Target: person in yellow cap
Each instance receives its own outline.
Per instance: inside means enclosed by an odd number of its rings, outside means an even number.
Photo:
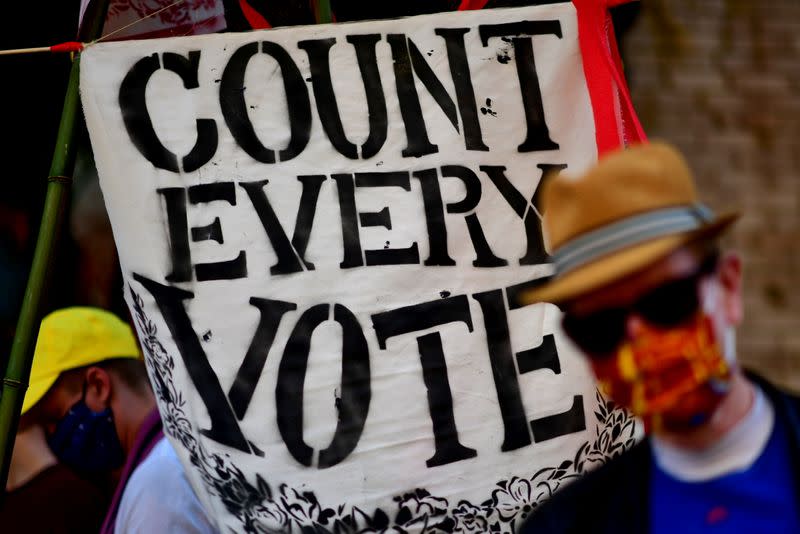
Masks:
[[[73,307],[58,310],[45,317],[41,324],[34,355],[29,387],[23,402],[23,420],[37,422],[44,427],[50,448],[59,460],[79,473],[94,476],[122,469],[119,482],[101,530],[102,533],[162,533],[173,532],[206,533],[216,532],[200,505],[170,444],[164,437],[154,398],[133,332],[128,325],[110,312],[91,307]]]
[[[800,399],[782,392],[754,374],[745,373],[736,361],[735,329],[742,319],[741,260],[735,253],[721,253],[717,238],[730,226],[737,214],[716,215],[698,200],[691,172],[682,156],[670,145],[655,142],[613,152],[601,158],[597,165],[580,176],[555,175],[543,189],[544,227],[555,270],[551,280],[525,295],[526,302],[551,302],[563,309],[562,330],[585,354],[603,392],[644,420],[646,436],[643,441],[571,484],[540,505],[521,529],[526,533],[672,533],[676,532],[763,533],[800,532],[798,493],[800,486]]]

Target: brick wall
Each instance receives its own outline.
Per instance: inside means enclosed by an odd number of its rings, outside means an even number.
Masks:
[[[737,208],[744,214],[725,243],[742,254],[744,265],[745,320],[738,334],[740,361],[779,382],[800,392],[800,293],[796,285],[800,269],[800,103],[800,1],[796,0],[643,0],[640,14],[624,40],[624,52],[633,100],[649,137],[668,140],[683,150],[696,174],[702,196],[714,209]]]

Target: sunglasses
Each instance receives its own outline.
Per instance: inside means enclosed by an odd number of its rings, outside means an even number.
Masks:
[[[667,282],[640,297],[633,303],[624,307],[608,308],[585,315],[575,315],[567,312],[563,315],[562,324],[566,333],[578,347],[591,357],[598,358],[612,355],[626,337],[628,318],[633,312],[653,326],[661,328],[671,328],[681,325],[696,315],[700,308],[699,281],[716,269],[718,255],[714,254],[703,261],[698,271],[686,277]]]

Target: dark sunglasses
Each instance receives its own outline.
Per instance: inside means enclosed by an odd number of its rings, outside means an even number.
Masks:
[[[591,357],[611,356],[625,338],[628,318],[632,313],[636,313],[651,325],[662,328],[669,328],[678,326],[695,316],[701,306],[698,287],[700,279],[716,270],[718,255],[714,254],[704,260],[696,272],[686,277],[667,282],[645,294],[628,306],[615,308],[608,308],[592,313],[578,316],[567,312],[563,315],[562,323],[564,330],[577,346]]]

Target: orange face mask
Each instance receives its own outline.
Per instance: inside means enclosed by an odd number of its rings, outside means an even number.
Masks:
[[[693,427],[707,420],[727,391],[730,378],[730,368],[715,337],[711,318],[700,311],[687,325],[666,330],[644,326],[642,332],[633,340],[622,344],[613,356],[603,359],[593,359],[591,363],[603,392],[644,420],[647,431],[668,427]]]

